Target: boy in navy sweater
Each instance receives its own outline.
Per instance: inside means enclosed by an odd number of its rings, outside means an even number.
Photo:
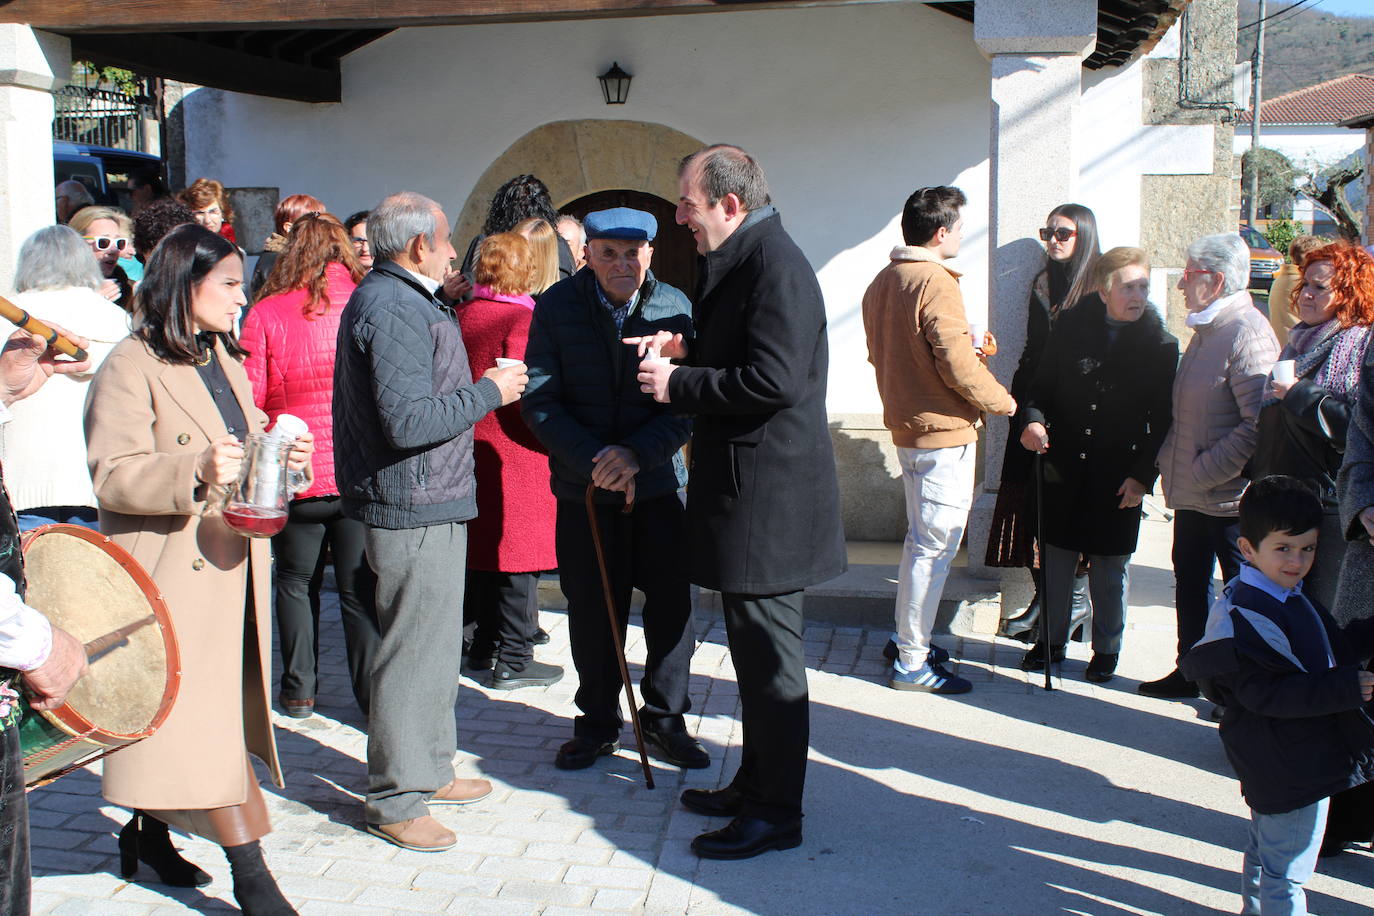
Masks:
[[[1367,623],[1343,632],[1325,610],[1304,595],[1300,583],[1312,566],[1323,512],[1318,499],[1296,478],[1275,476],[1252,483],[1240,501],[1238,543],[1246,563],[1211,608],[1204,635],[1181,662],[1185,677],[1199,683],[1208,698],[1225,707],[1219,733],[1252,814],[1242,876],[1243,915],[1307,914],[1303,885],[1312,875],[1324,832],[1329,796],[1374,779],[1374,722],[1363,708],[1374,693],[1374,673],[1363,670],[1357,659],[1374,651]]]

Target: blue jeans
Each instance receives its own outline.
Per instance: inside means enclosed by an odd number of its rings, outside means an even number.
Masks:
[[[33,507],[16,513],[21,533],[49,524],[67,524],[78,525],[98,531],[98,514],[95,508],[83,506],[51,506],[49,507]]]
[[[1325,828],[1329,799],[1323,799],[1313,804],[1282,814],[1267,815],[1252,810],[1248,842],[1244,856],[1241,891],[1243,902],[1242,916],[1307,916],[1304,884],[1313,874]]]

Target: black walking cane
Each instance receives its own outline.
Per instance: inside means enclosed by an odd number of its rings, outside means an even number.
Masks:
[[[639,753],[647,788],[655,789],[652,772],[648,761],[645,742],[624,649],[619,633],[619,618],[610,579],[594,501],[596,486],[590,483],[586,489],[585,505],[603,588],[604,600],[609,618],[611,636],[628,702],[633,729],[638,746]],[[632,511],[633,503],[628,497],[623,512],[627,514]]]
[[[1053,691],[1051,669],[1053,652],[1051,645],[1049,619],[1049,604],[1045,578],[1046,556],[1044,536],[1043,461],[1043,454],[1037,450],[1034,454],[1034,464],[1038,563],[1037,574],[1037,587],[1041,596],[1040,619],[1040,637],[1044,653],[1044,669],[1045,673],[1044,690]]]

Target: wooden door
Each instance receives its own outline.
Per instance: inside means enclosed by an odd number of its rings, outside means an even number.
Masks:
[[[576,199],[563,207],[560,212],[582,219],[589,213],[616,207],[627,207],[651,213],[659,223],[657,237],[653,243],[654,251],[651,268],[658,279],[677,288],[692,298],[696,286],[697,256],[694,239],[689,229],[675,223],[675,204],[654,195],[634,190],[621,189],[598,192]]]

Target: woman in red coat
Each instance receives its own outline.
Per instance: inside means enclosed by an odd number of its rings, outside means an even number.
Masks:
[[[281,413],[296,415],[316,434],[312,485],[293,499],[285,529],[272,539],[277,568],[276,613],[282,658],[281,705],[288,716],[305,719],[313,713],[317,684],[318,626],[325,551],[330,548],[340,600],[352,689],[363,713],[369,710],[371,667],[380,637],[374,602],[374,577],[364,555],[364,524],[344,516],[335,478],[332,443],[332,396],[336,344],[341,312],[363,274],[346,229],[335,217],[323,213],[306,215],[295,222],[285,247],[260,299],[243,322],[241,342],[249,354],[244,364],[253,388],[254,398],[273,426]]]
[[[555,499],[549,487],[548,457],[521,418],[518,403],[491,412],[474,426],[478,517],[469,524],[468,570],[464,614],[471,636],[467,665],[472,670],[493,670],[492,686],[497,689],[552,685],[563,677],[563,668],[533,660],[533,647],[537,624],[537,583],[540,571],[557,567],[554,543]],[[458,317],[474,381],[501,359],[523,360],[534,307],[532,292],[537,266],[530,242],[510,231],[483,238],[475,261],[473,298],[459,309]]]

